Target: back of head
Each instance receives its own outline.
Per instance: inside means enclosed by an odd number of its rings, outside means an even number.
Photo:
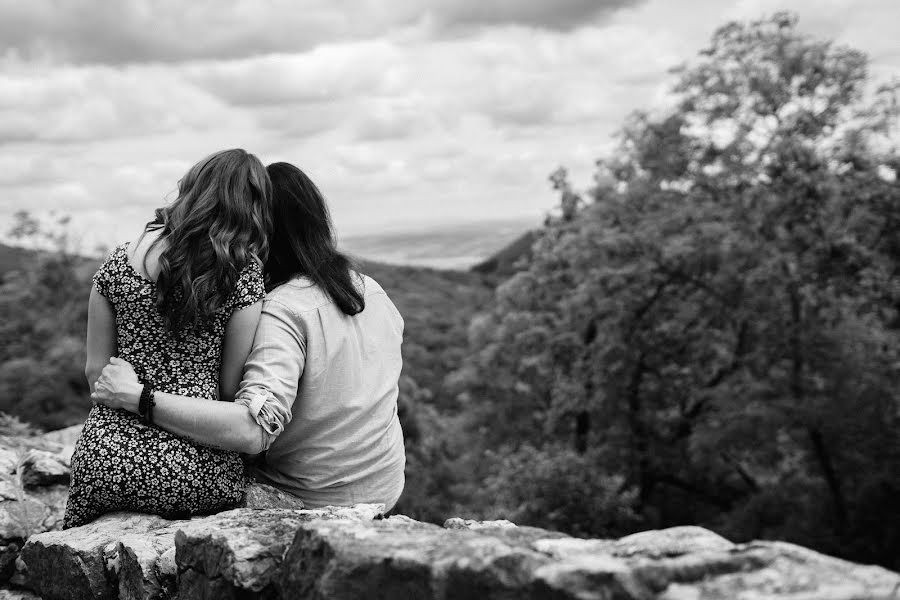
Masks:
[[[148,228],[162,229],[154,245],[165,239],[166,245],[159,258],[159,275],[157,281],[157,305],[169,329],[176,333],[184,329],[197,329],[209,325],[216,312],[222,308],[234,290],[241,271],[252,261],[265,261],[268,251],[268,238],[271,227],[271,183],[263,164],[254,156],[241,149],[232,149],[216,153],[195,164],[178,183],[178,198],[169,205],[156,211],[156,220],[148,224]]]
[[[315,184],[297,167],[288,163],[272,163],[267,168],[273,187],[273,231],[270,241],[270,253],[265,266],[270,288],[299,276],[304,276],[310,279],[325,291],[346,315],[355,315],[365,308],[364,297],[353,281],[352,266],[348,258],[337,250],[329,213],[325,199]]]

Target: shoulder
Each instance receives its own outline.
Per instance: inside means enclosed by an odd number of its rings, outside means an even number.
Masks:
[[[332,302],[330,298],[322,289],[309,279],[305,277],[296,277],[270,290],[266,296],[266,304],[281,305],[298,314],[317,309]]]
[[[111,276],[122,270],[122,267],[127,266],[128,260],[128,243],[124,243],[117,246],[109,252],[103,263],[99,266],[97,273],[94,277]]]
[[[386,307],[392,319],[399,324],[402,331],[404,321],[402,316],[384,289],[376,280],[369,276],[355,273],[359,278],[361,284],[364,288],[364,296],[366,300],[367,306],[376,304]]]
[[[368,297],[378,295],[387,295],[386,293],[379,283],[370,276],[353,271],[352,274],[362,287],[364,297]]]
[[[128,258],[128,250],[130,246],[130,242],[124,242],[114,247],[108,254],[106,258],[105,263],[112,262]]]
[[[230,298],[230,305],[236,310],[250,305],[264,298],[265,294],[264,280],[263,275],[262,266],[257,260],[253,259],[246,264],[240,272],[234,289]]]
[[[107,256],[96,272],[93,278],[93,283],[104,296],[109,296],[111,283],[120,277],[128,265],[128,255],[127,253],[128,243],[124,243],[115,247]]]
[[[239,276],[239,281],[246,282],[250,282],[263,281],[263,267],[260,261],[254,257],[241,269]]]

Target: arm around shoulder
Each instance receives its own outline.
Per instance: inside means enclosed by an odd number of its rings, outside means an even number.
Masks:
[[[263,450],[267,448],[282,431],[292,418],[292,410],[305,364],[306,343],[302,325],[296,314],[286,304],[270,299],[265,302],[250,355],[245,366],[243,378],[235,402],[245,406],[248,413],[265,433],[263,437]]]
[[[263,301],[259,300],[234,311],[227,324],[223,347],[219,383],[220,398],[224,400],[233,400],[239,388],[242,378],[244,367],[251,350],[262,310]]]

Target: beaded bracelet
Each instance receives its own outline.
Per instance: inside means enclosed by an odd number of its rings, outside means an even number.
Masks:
[[[149,384],[144,384],[141,394],[138,407],[138,413],[142,420],[149,424],[153,424],[153,408],[155,405],[154,397],[154,392]]]

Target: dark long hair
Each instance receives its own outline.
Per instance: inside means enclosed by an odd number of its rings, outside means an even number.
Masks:
[[[267,168],[273,187],[273,233],[270,239],[270,253],[265,266],[269,287],[274,287],[299,275],[307,277],[325,291],[345,314],[354,315],[365,310],[364,295],[354,283],[351,260],[337,250],[329,213],[325,199],[315,184],[297,167],[288,163],[280,162],[271,164]]]
[[[162,229],[151,247],[164,240],[168,244],[159,257],[159,274],[156,284],[156,303],[168,329],[176,334],[186,329],[195,330],[209,326],[216,312],[222,308],[234,290],[241,271],[252,261],[266,261],[268,250],[268,236],[271,229],[271,204],[272,188],[267,172],[258,158],[241,149],[230,149],[213,154],[194,165],[178,183],[178,198],[169,205],[156,210],[156,219],[146,225],[148,230]]]

